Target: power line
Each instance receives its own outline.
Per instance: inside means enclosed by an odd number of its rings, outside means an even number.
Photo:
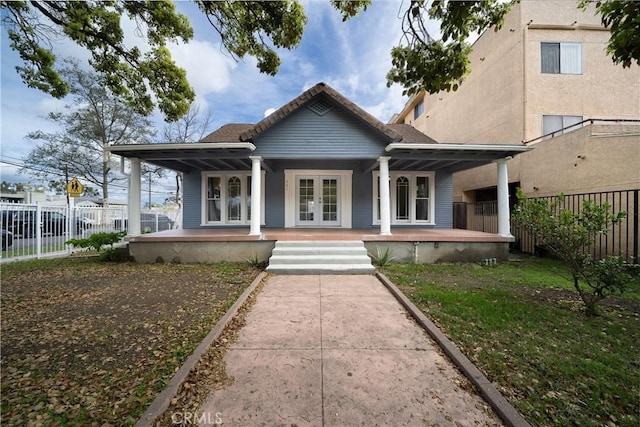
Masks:
[[[65,176],[63,172],[44,168],[40,169],[30,166],[28,166],[23,163],[18,163],[14,161],[6,160],[6,158],[12,159],[11,156],[0,156],[0,162],[8,165],[34,171],[63,177]],[[116,183],[108,183],[109,187],[113,188],[124,189],[128,189],[128,186]],[[163,191],[155,190],[151,190],[151,193],[164,195],[169,194],[174,194],[174,192],[167,190]],[[15,161],[20,159],[13,158]]]

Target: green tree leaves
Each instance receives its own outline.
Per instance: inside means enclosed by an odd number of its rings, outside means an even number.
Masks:
[[[602,24],[606,27],[610,29],[611,36],[607,46],[607,53],[611,55],[613,62],[627,68],[631,67],[634,61],[640,66],[640,2],[631,0],[607,0],[601,1],[585,0],[580,2],[580,7],[585,10],[589,4],[595,3],[596,13],[601,15]]]
[[[468,57],[472,48],[466,41],[471,33],[480,33],[493,25],[497,30],[502,24],[504,16],[510,9],[513,2],[505,3],[494,1],[456,1],[438,0],[431,2],[420,0],[413,0],[403,16],[403,38],[400,44],[391,50],[392,68],[387,75],[387,86],[397,83],[404,87],[403,95],[413,95],[424,90],[429,93],[456,90],[470,70]],[[436,41],[429,33],[424,23],[431,19],[439,20],[441,26],[442,40]]]
[[[285,48],[290,49],[298,45],[301,39],[307,19],[301,4],[297,2],[266,1],[244,2],[224,2],[196,0],[197,5],[207,17],[212,26],[219,35],[224,47],[236,59],[241,58],[247,55],[255,57],[258,62],[257,66],[261,72],[271,75],[276,75],[280,65],[280,60],[274,48]]]
[[[186,73],[173,62],[166,47],[168,41],[188,41],[193,35],[188,19],[175,11],[175,5],[169,1],[105,2],[96,1],[52,2],[23,2],[3,1],[1,5],[12,49],[17,51],[24,63],[17,71],[27,86],[37,88],[60,99],[69,93],[69,85],[55,68],[56,62],[51,41],[66,37],[78,45],[87,49],[91,55],[90,64],[104,78],[103,82],[111,92],[128,100],[138,113],[148,115],[153,111],[154,104],[151,92],[159,98],[159,107],[168,120],[175,120],[186,112],[195,95],[187,82]],[[121,23],[122,15],[138,22],[138,29],[144,34],[150,49],[144,56],[139,48],[127,46]]]

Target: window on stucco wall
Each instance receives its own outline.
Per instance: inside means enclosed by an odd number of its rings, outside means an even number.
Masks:
[[[547,139],[576,129],[580,126],[577,124],[583,121],[583,116],[561,115],[543,115],[543,124],[542,135],[548,135],[544,138]]]
[[[547,74],[582,74],[582,47],[580,43],[549,43],[543,42],[541,45],[541,72]]]

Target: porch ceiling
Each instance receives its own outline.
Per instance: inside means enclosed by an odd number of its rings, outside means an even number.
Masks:
[[[524,152],[529,151],[534,148],[520,145],[441,144],[442,143],[430,144],[392,143],[385,148],[388,153],[390,170],[446,170],[452,173],[484,165],[500,159],[508,158]]]
[[[251,143],[241,142],[243,143],[223,143],[168,144],[122,145],[108,147],[110,152],[128,158],[137,158],[148,163],[181,172],[190,172],[196,170],[246,170],[251,169],[251,161],[249,157],[256,147]]]
[[[230,170],[251,170],[251,162],[250,158],[256,147],[250,142],[237,142],[235,143],[216,143],[121,145],[108,147],[112,153],[129,158],[138,158],[145,162],[180,172]],[[432,171],[445,170],[452,173],[484,165],[503,158],[507,158],[532,149],[532,147],[513,145],[490,145],[450,144],[392,143],[386,147],[390,170],[427,170]],[[368,172],[378,168],[378,159],[343,159],[360,161],[362,172]],[[277,169],[280,159],[263,159],[263,167],[269,171]],[[316,162],[323,159],[305,159],[309,162]]]

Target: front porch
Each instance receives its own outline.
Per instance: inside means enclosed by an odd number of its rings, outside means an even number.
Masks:
[[[377,228],[362,229],[316,228],[262,228],[262,235],[249,235],[245,227],[233,228],[185,229],[167,231],[131,237],[129,241],[129,253],[139,262],[153,263],[159,262],[189,263],[226,261],[239,262],[256,259],[266,261],[270,257],[276,241],[304,240],[313,241],[341,241],[354,240],[363,241],[370,255],[375,256],[381,251],[389,250],[395,261],[428,263],[443,262],[480,262],[484,259],[491,258],[504,261],[508,255],[508,246],[512,238],[493,234],[461,229],[407,228],[393,227],[391,235],[382,235]]]

